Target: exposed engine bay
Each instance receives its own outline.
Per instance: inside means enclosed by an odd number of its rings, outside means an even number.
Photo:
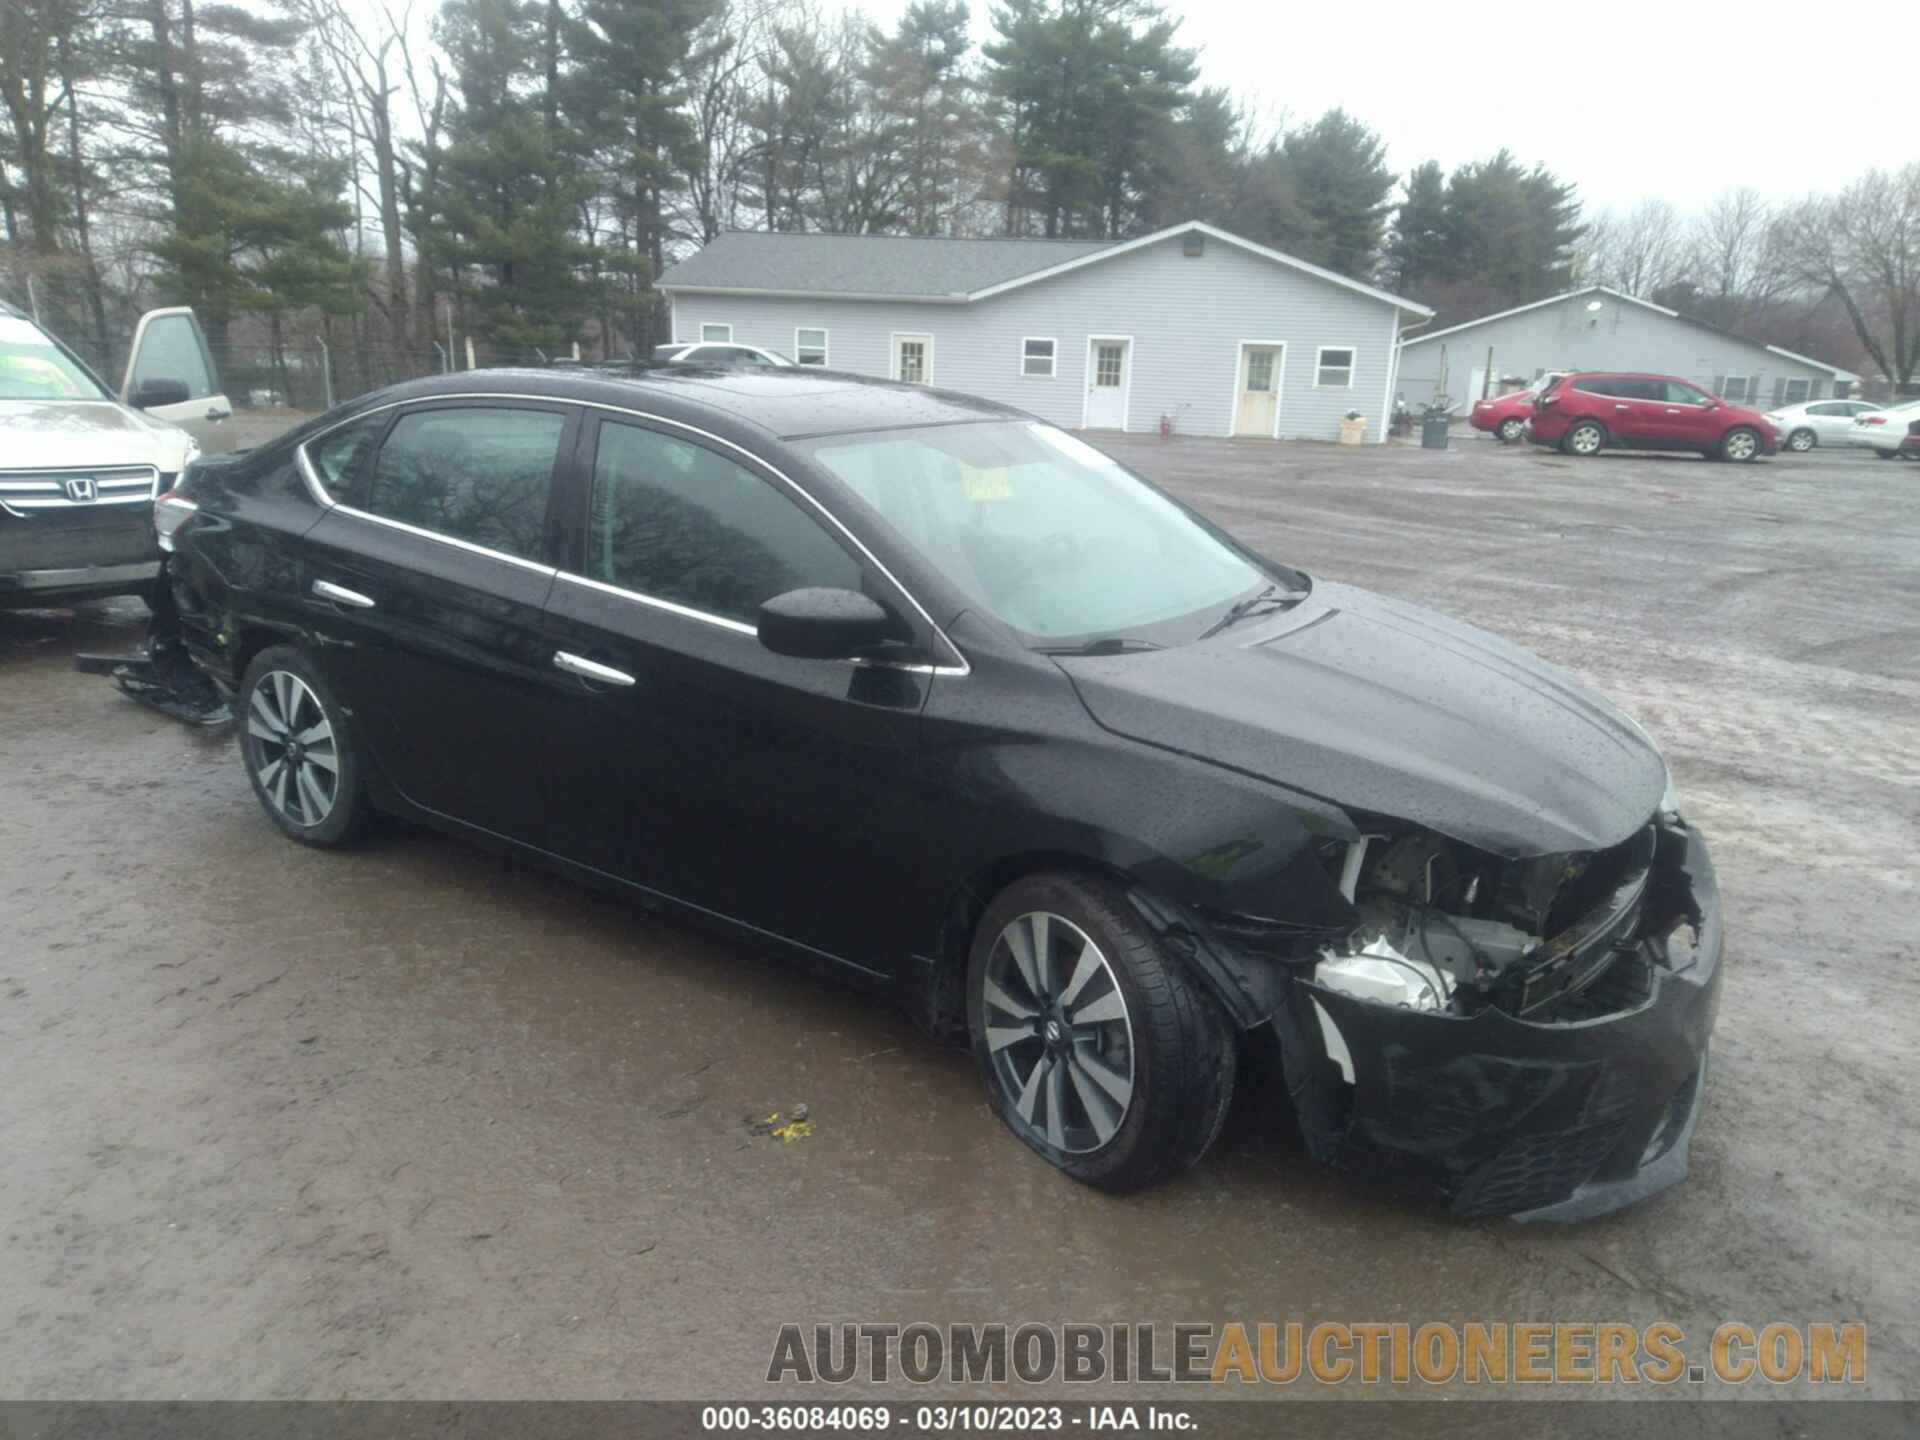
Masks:
[[[1645,998],[1644,967],[1632,959],[1656,851],[1657,828],[1651,823],[1622,844],[1597,852],[1501,861],[1429,831],[1364,836],[1347,843],[1338,857],[1340,894],[1353,906],[1360,923],[1342,942],[1321,947],[1311,976],[1318,984],[1361,1000],[1410,1010],[1470,1015],[1487,1006],[1531,1020],[1567,1020],[1627,1008]],[[1322,1009],[1318,1014],[1328,1054],[1351,1081],[1351,1062],[1339,1034]]]

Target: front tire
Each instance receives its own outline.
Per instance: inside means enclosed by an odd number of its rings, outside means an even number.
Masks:
[[[1719,452],[1725,460],[1735,463],[1748,463],[1758,458],[1762,449],[1761,436],[1751,428],[1741,427],[1728,432],[1721,442]]]
[[[1522,436],[1524,429],[1524,422],[1518,419],[1510,419],[1501,421],[1497,428],[1496,433],[1500,441],[1504,444],[1511,444],[1517,442]]]
[[[993,1108],[1015,1135],[1073,1179],[1118,1192],[1151,1185],[1196,1163],[1216,1138],[1232,1095],[1236,1070],[1235,1040],[1220,1009],[1177,961],[1163,954],[1116,884],[1055,871],[1018,880],[994,899],[976,928],[967,966],[967,1012],[973,1048]]]
[[[373,812],[363,784],[364,768],[352,719],[323,676],[296,647],[276,644],[260,651],[245,669],[235,707],[243,762],[256,796],[266,813],[282,832],[299,843],[324,848],[345,844],[363,831]]]
[[[1817,437],[1813,431],[1805,428],[1792,431],[1786,442],[1786,448],[1796,453],[1804,453],[1813,449],[1817,443]]]
[[[1569,428],[1562,442],[1562,448],[1565,453],[1583,457],[1594,457],[1605,447],[1607,440],[1605,429],[1596,421],[1582,419]]]

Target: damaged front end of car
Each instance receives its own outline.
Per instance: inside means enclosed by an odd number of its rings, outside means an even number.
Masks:
[[[1243,914],[1169,916],[1163,908],[1149,913],[1176,944],[1243,987],[1242,1023],[1261,1010],[1278,1040],[1282,1077],[1313,1155],[1346,1169],[1444,1194],[1456,1215],[1576,1220],[1621,1207],[1681,1181],[1700,1104],[1720,981],[1721,915],[1715,875],[1704,844],[1669,801],[1626,839],[1596,851],[1503,858],[1423,828],[1360,819],[1357,839],[1325,841],[1318,856],[1333,892],[1313,925]]]

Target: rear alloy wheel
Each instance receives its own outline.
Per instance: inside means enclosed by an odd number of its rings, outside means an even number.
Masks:
[[[1786,442],[1786,448],[1797,453],[1803,453],[1814,449],[1818,439],[1812,430],[1803,428],[1792,431]]]
[[[1498,426],[1496,433],[1502,443],[1510,444],[1519,440],[1522,436],[1524,429],[1524,422],[1515,418],[1510,418],[1502,421]]]
[[[1598,454],[1606,445],[1606,434],[1604,429],[1597,421],[1583,420],[1574,424],[1568,431],[1563,441],[1563,448],[1570,454],[1589,457]]]
[[[272,646],[255,656],[243,676],[238,705],[242,758],[257,798],[280,830],[301,843],[325,847],[339,844],[356,834],[371,809],[361,792],[361,769],[349,719],[324,680],[299,651],[289,646]]]
[[[1100,879],[1055,873],[1029,877],[1013,884],[994,901],[976,929],[968,967],[968,1019],[974,1052],[996,1111],[1018,1137],[1076,1180],[1106,1189],[1126,1190],[1151,1184],[1195,1163],[1218,1135],[1235,1082],[1235,1044],[1224,1015],[1177,961],[1165,956],[1117,887]]]
[[[1732,430],[1723,439],[1719,452],[1727,461],[1740,463],[1753,461],[1761,453],[1761,437],[1752,429],[1743,427]]]

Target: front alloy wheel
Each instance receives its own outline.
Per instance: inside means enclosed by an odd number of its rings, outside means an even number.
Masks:
[[[1728,433],[1722,443],[1721,452],[1725,459],[1731,462],[1750,462],[1759,455],[1761,447],[1760,437],[1752,429],[1740,428]]]
[[[967,1013],[972,1046],[993,1107],[1016,1136],[1074,1179],[1106,1189],[1123,1190],[1151,1184],[1196,1162],[1217,1136],[1233,1091],[1236,1069],[1235,1041],[1223,1013],[1178,958],[1166,955],[1116,882],[1091,875],[1046,872],[1016,881],[996,896],[977,925],[967,962]]]
[[[1806,429],[1801,429],[1793,431],[1787,442],[1787,449],[1797,453],[1804,453],[1814,448],[1816,443],[1816,437],[1813,431]]]
[[[1014,918],[1002,930],[989,955],[984,986],[987,1043],[997,1084],[1013,1097],[1013,1120],[1064,1154],[1085,1154],[1110,1142],[1125,1119],[1134,1092],[1133,1031],[1118,980],[1098,945],[1066,917],[1038,910]]]

